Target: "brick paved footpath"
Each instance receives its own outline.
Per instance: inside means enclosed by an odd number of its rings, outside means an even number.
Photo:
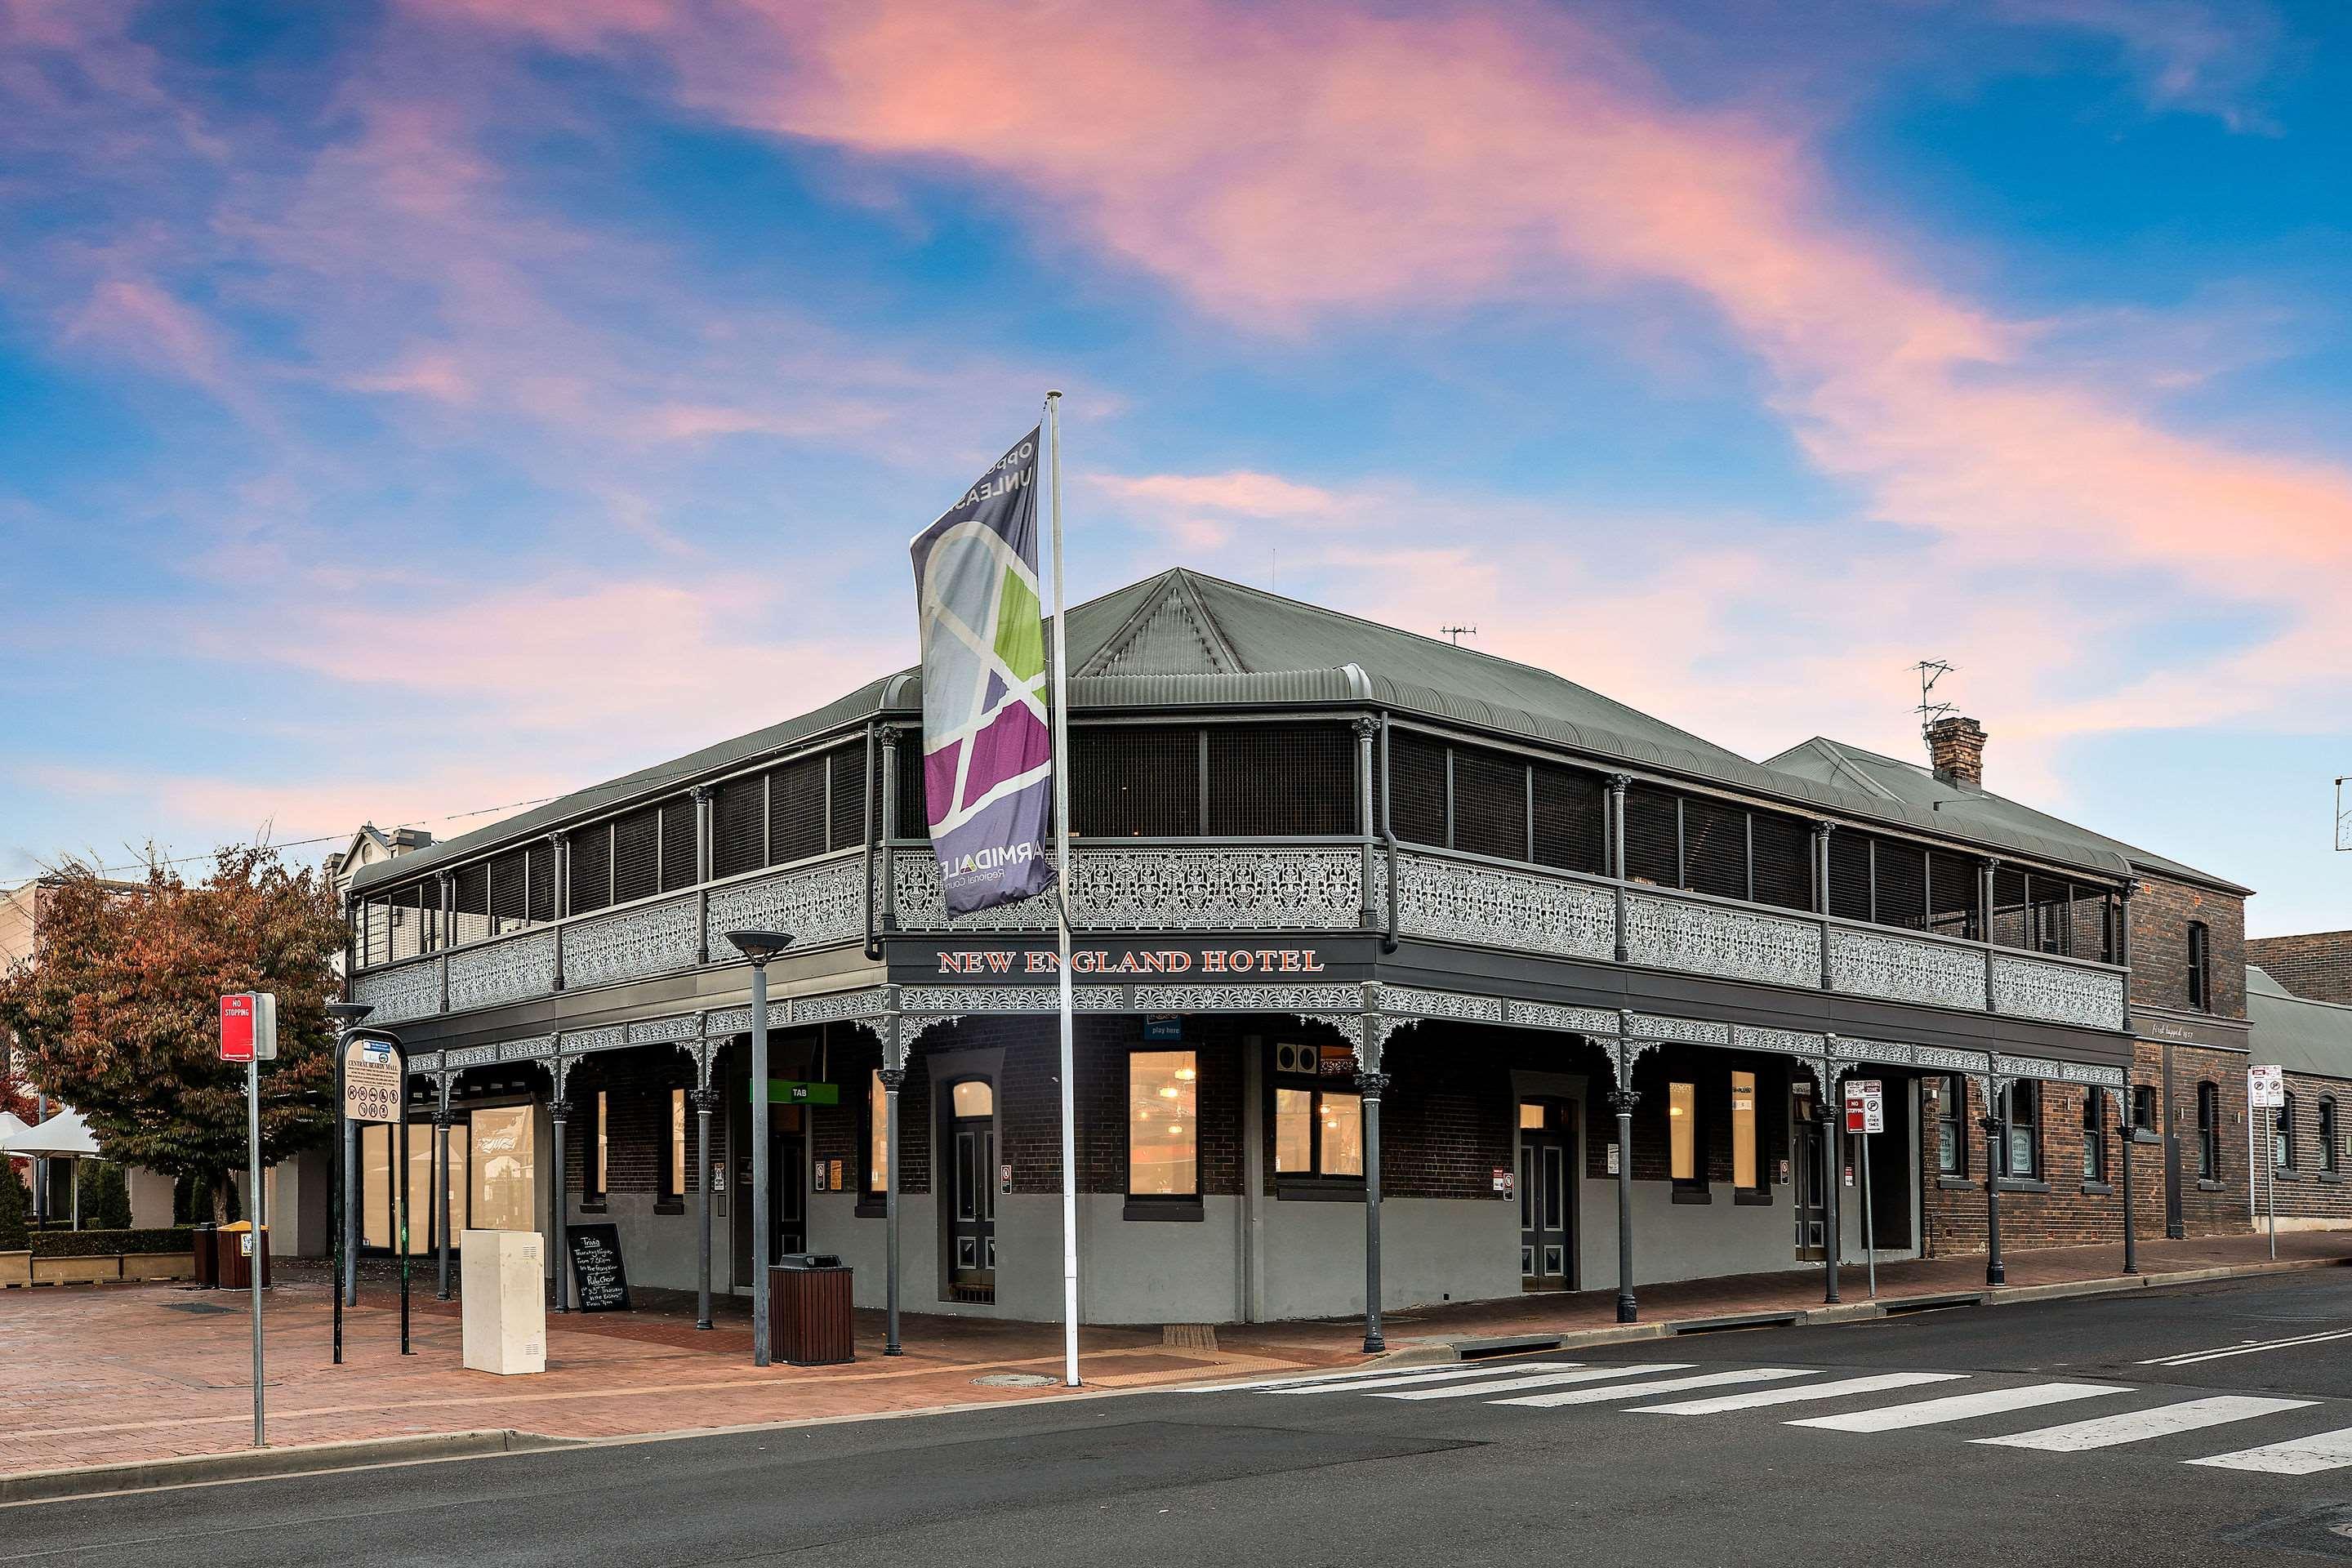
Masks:
[[[903,1358],[882,1357],[880,1314],[859,1313],[857,1361],[835,1368],[751,1367],[748,1318],[734,1301],[714,1331],[694,1330],[689,1307],[666,1302],[635,1313],[551,1318],[547,1373],[508,1379],[462,1369],[456,1304],[432,1301],[429,1268],[414,1300],[414,1357],[400,1357],[390,1289],[372,1277],[346,1323],[346,1364],[330,1363],[331,1299],[319,1270],[296,1265],[268,1299],[269,1436],[274,1446],[496,1427],[583,1438],[640,1435],[1058,1396],[1062,1389],[987,1386],[973,1380],[994,1373],[1058,1374],[1060,1336],[1054,1325],[908,1315]],[[242,1295],[169,1286],[89,1286],[0,1290],[0,1473],[234,1450],[247,1445],[250,1420],[249,1326]],[[1361,1363],[1360,1321],[1220,1327],[1210,1349],[1157,1329],[1087,1328],[1081,1337],[1085,1375],[1094,1388],[1117,1389]],[[1388,1325],[1391,1351],[1458,1337],[1583,1331],[1613,1322],[1613,1293],[1602,1290],[1391,1313]],[[1817,1271],[1648,1287],[1642,1292],[1644,1321],[1810,1307],[1822,1300]],[[2008,1259],[2012,1288],[2097,1279],[2118,1270],[2115,1247],[2020,1251]],[[2144,1273],[2258,1264],[2267,1257],[2260,1237],[2144,1244]],[[1881,1268],[1881,1300],[1981,1287],[1982,1258],[1966,1257]],[[2281,1259],[2352,1261],[2352,1233],[2298,1233],[2280,1237]],[[1863,1270],[1848,1268],[1844,1298],[1863,1300]]]

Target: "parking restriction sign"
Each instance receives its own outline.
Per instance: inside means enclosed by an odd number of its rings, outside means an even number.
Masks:
[[[1880,1080],[1849,1079],[1845,1085],[1844,1104],[1847,1132],[1852,1133],[1876,1133],[1885,1131],[1883,1086]]]

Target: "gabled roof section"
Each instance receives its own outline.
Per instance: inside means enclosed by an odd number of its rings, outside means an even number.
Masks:
[[[2261,967],[2250,966],[2247,971],[2247,1016],[2252,1027],[2252,1046],[2256,1062],[2279,1064],[2293,1071],[2352,1079],[2352,1006],[2296,997]]]
[[[1192,574],[1181,569],[1168,572],[1152,580],[1153,591],[1100,647],[1072,669],[1074,677],[1135,675],[1224,675],[1243,673],[1243,666],[1205,603]]]
[[[1940,780],[1927,766],[1906,762],[1817,736],[1768,761],[1766,765],[1777,771],[1867,791],[1885,799],[1935,812],[1961,834],[1994,828],[2074,847],[2078,854],[2120,857],[2135,870],[2178,878],[2244,897],[2252,890],[2219,877],[2104,835],[1987,790],[1959,790]]]

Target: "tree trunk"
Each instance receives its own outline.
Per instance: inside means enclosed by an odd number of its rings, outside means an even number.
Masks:
[[[210,1173],[209,1184],[213,1223],[217,1226],[229,1223],[228,1202],[230,1189],[228,1173],[224,1170]]]

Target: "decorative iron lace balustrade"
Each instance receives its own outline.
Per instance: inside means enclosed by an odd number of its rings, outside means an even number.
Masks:
[[[1396,858],[1396,915],[1400,936],[1545,956],[1608,963],[1622,945],[1629,963],[1681,973],[2111,1030],[2126,1027],[2126,974],[2118,968],[1664,889],[1419,849]],[[564,989],[619,984],[738,961],[725,932],[748,928],[788,930],[805,949],[861,941],[867,928],[864,856],[854,853],[799,864],[359,973],[353,991],[382,1026],[530,999]],[[1079,866],[1072,898],[1076,926],[1085,932],[1360,932],[1366,906],[1384,931],[1391,896],[1388,855],[1373,853],[1368,890],[1362,848],[1346,845],[1095,844],[1073,846]],[[876,858],[871,900],[877,925],[903,933],[1042,933],[1054,929],[1051,900],[1035,900],[948,922],[935,859],[927,848],[899,847]]]

